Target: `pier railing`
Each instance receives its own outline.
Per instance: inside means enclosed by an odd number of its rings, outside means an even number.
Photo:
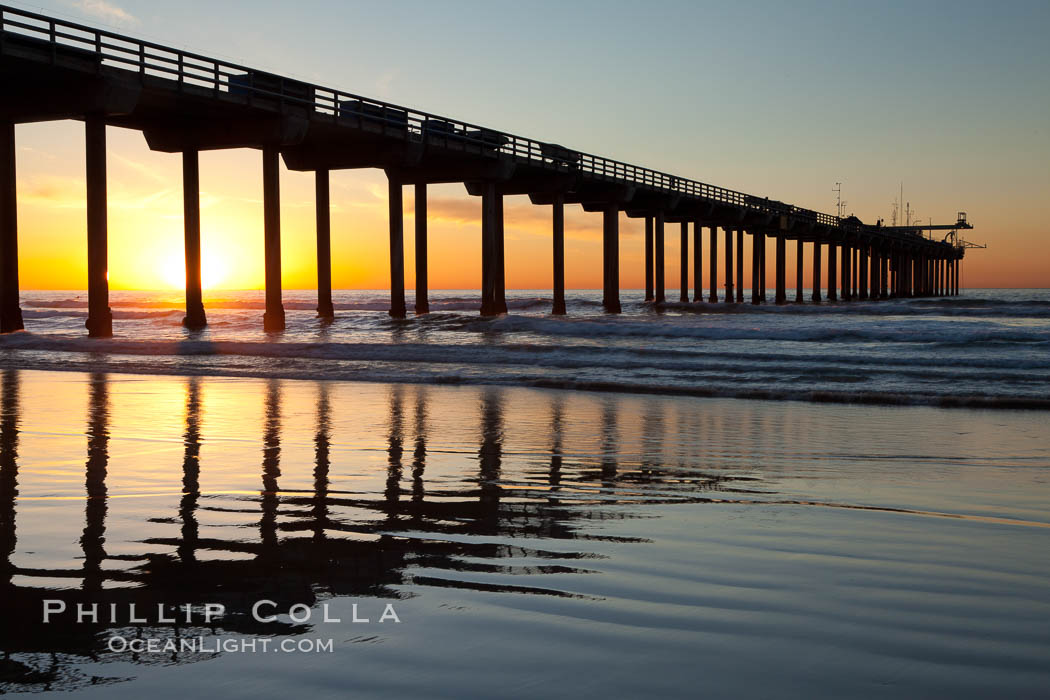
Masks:
[[[309,119],[330,119],[348,126],[492,158],[511,157],[541,168],[654,189],[770,214],[787,216],[845,230],[859,228],[834,216],[611,159],[350,93],[268,73],[244,66],[11,7],[0,5],[0,45],[16,36],[22,41],[45,42],[53,62],[70,57],[86,60],[100,72],[105,66],[139,74],[142,80],[157,79],[172,81],[172,89],[223,98],[243,100],[247,105],[282,111],[304,112]]]

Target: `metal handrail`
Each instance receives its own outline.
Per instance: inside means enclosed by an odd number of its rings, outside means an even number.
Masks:
[[[357,121],[359,129],[363,123],[404,133],[405,138],[478,150],[479,154],[495,157],[508,155],[551,170],[584,174],[630,185],[639,185],[765,213],[783,214],[848,231],[860,230],[837,217],[611,159],[582,152],[330,88],[267,73],[244,66],[0,4],[0,42],[4,32],[50,43],[52,63],[62,47],[97,59],[99,71],[104,65],[136,72],[142,81],[148,78],[172,79],[180,91],[196,88],[222,94],[243,96],[251,106],[275,101],[279,109],[306,108],[308,114]]]

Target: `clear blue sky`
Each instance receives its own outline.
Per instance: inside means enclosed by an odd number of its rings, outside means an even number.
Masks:
[[[1044,205],[1050,195],[1050,2],[649,2],[272,2],[250,1],[39,0],[11,5],[49,12],[301,78],[833,213],[833,183],[841,180],[848,210],[867,220],[888,216],[900,182],[921,219],[951,220],[960,208],[981,226],[973,238],[1007,244],[991,255],[1017,254],[1026,241],[1046,237]]]

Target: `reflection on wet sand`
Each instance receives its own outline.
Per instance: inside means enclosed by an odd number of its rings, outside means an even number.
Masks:
[[[550,436],[531,441],[526,462],[543,468],[532,478],[532,469],[506,480],[506,389],[484,388],[469,393],[477,398],[476,408],[441,420],[476,424],[476,448],[442,446],[442,478],[427,477],[431,413],[427,387],[390,386],[384,423],[386,476],[380,491],[363,490],[336,478],[333,447],[340,440],[333,421],[332,385],[318,382],[307,443],[313,446],[312,488],[282,488],[282,445],[288,441],[282,408],[286,384],[276,379],[264,383],[257,494],[247,481],[232,493],[211,493],[201,488],[210,466],[203,452],[208,383],[200,378],[185,378],[181,433],[181,469],[173,464],[171,482],[181,483],[181,492],[168,513],[139,514],[142,525],[172,525],[165,537],[152,530],[131,542],[139,550],[107,553],[107,517],[111,516],[112,415],[121,401],[110,394],[110,376],[93,374],[87,384],[85,489],[80,569],[16,566],[18,512],[41,502],[18,500],[20,373],[9,369],[0,375],[0,566],[4,591],[0,614],[7,621],[0,636],[5,661],[1,687],[33,690],[71,688],[106,680],[75,669],[80,660],[117,660],[105,646],[106,632],[129,628],[128,603],[140,606],[222,603],[228,612],[220,621],[200,629],[200,621],[174,625],[179,636],[220,632],[251,635],[300,634],[311,628],[304,623],[261,624],[248,614],[252,601],[273,600],[279,610],[297,603],[312,605],[327,596],[400,598],[405,584],[521,594],[573,596],[573,591],[535,585],[535,574],[586,573],[572,562],[595,557],[585,550],[549,552],[535,547],[535,541],[604,539],[592,521],[630,517],[630,510],[608,508],[619,504],[688,500],[690,491],[722,487],[725,476],[702,473],[694,463],[665,471],[658,455],[664,426],[658,409],[645,412],[640,443],[653,449],[627,467],[618,462],[622,449],[617,400],[604,399],[587,433],[599,435],[593,457],[588,449],[567,458],[568,429],[581,430],[580,419],[568,422],[565,394],[545,394],[547,418],[539,419]],[[96,624],[40,625],[43,599],[116,605],[117,619]],[[636,490],[639,483],[666,485],[667,491],[647,497]],[[130,627],[140,636],[162,628],[154,622]],[[167,662],[192,663],[202,655],[173,654]],[[202,527],[202,514],[228,525]],[[513,577],[528,573],[529,584],[514,584]],[[455,455],[454,473],[448,474],[450,455]]]

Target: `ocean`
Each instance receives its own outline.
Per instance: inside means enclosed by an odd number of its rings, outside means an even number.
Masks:
[[[388,292],[335,291],[336,321],[325,326],[316,320],[314,292],[284,292],[289,327],[283,334],[268,336],[262,329],[262,291],[215,293],[205,299],[210,326],[195,334],[182,329],[181,293],[113,292],[114,338],[110,341],[85,338],[86,295],[68,292],[24,292],[22,306],[28,333],[0,337],[0,365],[45,369],[462,384],[483,384],[745,398],[983,407],[1050,408],[1050,290],[967,290],[959,297],[775,306],[743,304],[670,304],[658,311],[641,302],[641,291],[623,290],[624,314],[603,314],[598,291],[569,291],[566,317],[550,316],[550,291],[509,291],[507,316],[479,318],[477,291],[433,291],[430,314],[401,321],[387,317]]]
[[[548,292],[512,292],[507,317],[480,319],[472,292],[436,292],[430,316],[391,321],[380,292],[337,292],[337,320],[321,326],[309,293],[287,292],[288,331],[271,337],[262,332],[260,293],[230,293],[206,301],[211,326],[200,334],[182,330],[178,295],[114,292],[114,339],[87,340],[83,294],[25,292],[22,304],[28,332],[0,337],[0,691],[83,698],[556,698],[924,698],[1045,697],[1050,677],[1050,440],[1046,409],[1050,372],[1050,293],[991,289],[956,298],[775,307],[672,306],[658,312],[630,300],[618,318],[601,314],[595,293],[572,292],[568,318],[550,317]]]

